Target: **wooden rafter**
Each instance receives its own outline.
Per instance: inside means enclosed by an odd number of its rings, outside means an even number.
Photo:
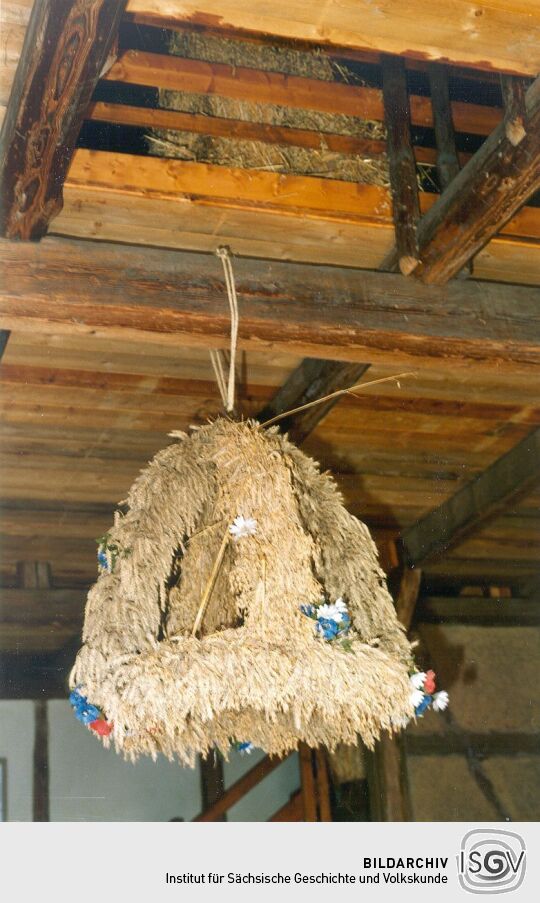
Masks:
[[[259,422],[264,422],[282,413],[296,408],[337,391],[353,386],[359,381],[369,366],[368,364],[353,364],[309,358],[305,358],[302,362],[292,373],[270,402],[258,415]],[[299,444],[314,430],[317,425],[329,412],[339,399],[334,398],[279,421],[281,432],[287,432],[292,440]]]
[[[495,357],[499,367],[530,372],[530,366],[540,363],[538,306],[539,288],[461,281],[434,289],[394,274],[237,258],[234,263],[240,310],[239,344],[242,349],[271,347],[299,355],[355,362],[382,360],[395,366],[440,367],[441,356],[451,359],[454,365],[490,365]],[[215,256],[47,237],[41,244],[0,242],[0,266],[4,275],[0,295],[0,327],[84,334],[96,330],[114,337],[135,336],[177,345],[179,340],[202,347],[228,347],[230,323],[223,283]]]
[[[525,98],[526,133],[517,144],[508,137],[507,122],[503,120],[421,220],[418,227],[418,242],[420,250],[420,262],[413,274],[430,284],[443,284],[451,278],[485,245],[540,186],[540,76],[529,88]]]
[[[490,467],[436,508],[404,531],[401,540],[406,560],[411,565],[417,565],[444,552],[464,536],[501,510],[515,497],[534,485],[540,479],[540,429],[536,429],[509,452],[495,461]]]
[[[54,0],[41,0],[34,3],[0,137],[0,234],[9,238],[38,239],[45,234],[51,220],[62,208],[62,188],[91,95],[106,64],[115,39],[125,3],[114,0],[69,0],[59,3]]]

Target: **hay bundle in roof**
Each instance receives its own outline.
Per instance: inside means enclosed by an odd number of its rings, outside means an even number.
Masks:
[[[187,435],[178,433],[176,442],[157,454],[131,487],[126,515],[119,516],[100,548],[104,569],[88,597],[82,646],[72,673],[72,684],[102,711],[114,729],[105,739],[130,758],[160,752],[188,763],[215,746],[226,755],[231,743],[251,742],[271,754],[284,754],[303,741],[312,746],[356,743],[358,733],[369,746],[383,729],[389,729],[412,714],[409,683],[410,647],[397,619],[368,529],[345,510],[334,481],[274,428],[265,431],[258,423],[220,419]],[[323,598],[342,625],[334,632],[320,629]]]

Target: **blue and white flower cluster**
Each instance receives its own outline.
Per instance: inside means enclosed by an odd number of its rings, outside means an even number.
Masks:
[[[434,671],[430,670],[426,672],[415,672],[410,677],[411,692],[410,701],[415,710],[415,716],[420,717],[428,710],[430,706],[436,711],[442,711],[447,708],[449,701],[449,697],[447,691],[441,691],[435,692],[435,681],[436,675]]]
[[[101,713],[99,709],[88,701],[89,700],[76,689],[69,694],[69,700],[74,710],[75,716],[82,724],[89,725],[101,717]]]
[[[237,742],[235,745],[236,750],[242,755],[251,755],[255,747],[254,747],[253,743],[249,741],[243,742]]]
[[[114,544],[109,542],[108,534],[106,534],[95,541],[98,543],[97,559],[100,572],[112,572],[119,553],[118,547]]]
[[[351,622],[350,616],[343,598],[339,597],[333,604],[324,599],[317,605],[303,605],[299,607],[303,614],[315,621],[315,632],[324,639],[332,642],[338,638],[343,638],[347,635]]]

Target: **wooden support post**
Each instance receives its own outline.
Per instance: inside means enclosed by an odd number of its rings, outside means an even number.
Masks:
[[[220,755],[216,750],[212,750],[206,758],[200,757],[199,761],[202,807],[204,813],[206,811],[221,799],[224,793],[224,784],[223,763]],[[222,814],[216,817],[215,821],[226,821],[227,817],[225,811]]]
[[[312,749],[302,742],[298,751],[300,767],[301,786],[304,814],[303,821],[331,821],[330,792],[329,787],[328,768],[325,751],[321,749]]]
[[[422,577],[422,572],[420,568],[404,566],[401,576],[396,602],[396,612],[398,619],[408,632],[413,619],[418,599]]]
[[[46,700],[41,698],[34,701],[34,725],[35,723],[33,762],[33,822],[49,822],[49,753],[48,704]],[[42,562],[20,562],[17,567],[19,581],[24,589],[39,589],[50,590],[52,581],[50,564]]]
[[[385,121],[387,132],[387,143],[398,265],[401,272],[408,276],[417,266],[419,258],[417,236],[417,225],[420,215],[415,159],[410,129],[410,113],[405,64],[403,58],[393,57],[384,57],[382,62]]]
[[[46,822],[50,821],[49,802],[49,739],[48,716],[48,702],[42,699],[34,701],[34,721],[35,727],[33,761],[33,822]]]
[[[460,171],[460,166],[457,152],[451,104],[449,94],[447,67],[432,62],[428,68],[434,127],[437,149],[437,169],[441,191],[445,189]]]
[[[506,136],[512,145],[516,146],[522,141],[526,134],[526,115],[525,98],[527,82],[524,78],[501,73],[501,89],[505,114],[504,119]]]
[[[377,742],[374,752],[367,756],[368,779],[370,798],[371,821],[393,821],[398,822],[411,820],[411,807],[404,744],[404,738],[400,735],[390,736],[385,732]]]
[[[280,765],[284,760],[277,757],[271,758],[268,755],[224,792],[222,796],[193,820],[202,822],[217,821],[230,808],[246,795],[249,791]]]
[[[317,798],[312,759],[312,750],[306,744],[301,743],[298,751],[300,767],[301,788],[304,810],[304,821],[309,822],[313,822],[318,821],[317,814]]]
[[[450,100],[447,67],[436,63],[430,63],[428,68],[434,127],[437,149],[437,170],[441,192],[445,190],[460,171],[460,165],[455,136],[452,108]],[[467,278],[472,272],[472,261],[457,275]]]
[[[0,234],[10,238],[39,239],[46,233],[49,223],[61,210],[63,185],[83,120],[95,86],[110,55],[125,5],[121,0],[62,0],[39,0],[33,6],[0,137]]]
[[[334,392],[356,384],[368,368],[369,364],[351,364],[310,358],[306,358],[291,374],[272,400],[258,416],[258,420],[262,423],[285,411],[290,410]],[[283,420],[279,424],[281,431],[288,434],[295,443],[299,444],[314,430],[317,425],[329,412],[339,399],[334,398]]]

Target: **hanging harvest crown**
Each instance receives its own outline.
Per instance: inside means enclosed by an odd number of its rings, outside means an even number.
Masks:
[[[409,675],[413,667],[410,646],[399,622],[367,527],[345,510],[334,480],[274,428],[264,429],[257,423],[221,419],[186,434],[173,434],[177,441],[157,454],[131,487],[125,515],[116,514],[114,527],[99,542],[100,577],[88,595],[82,646],[72,673],[71,685],[102,714],[112,731],[101,738],[131,758],[161,752],[189,763],[215,746],[225,754],[232,744],[254,744],[270,753],[283,754],[303,741],[312,746],[356,743],[358,733],[370,747],[383,729],[394,729],[414,713]]]

